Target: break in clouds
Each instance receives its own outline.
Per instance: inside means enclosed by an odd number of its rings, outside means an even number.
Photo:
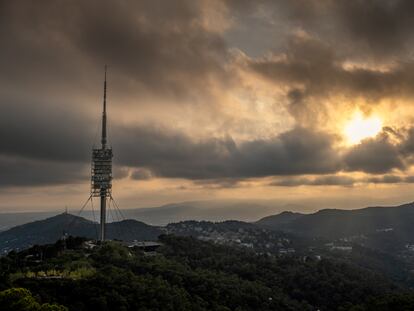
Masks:
[[[214,183],[223,187],[236,185],[238,181],[264,178],[269,186],[327,185],[351,186],[360,183],[412,183],[410,173],[414,149],[413,108],[412,110],[414,72],[412,27],[414,23],[414,3],[410,1],[305,0],[285,1],[180,1],[29,1],[0,1],[0,142],[0,187],[27,186],[86,182],[88,175],[89,155],[99,124],[104,63],[109,65],[109,133],[118,169],[114,177],[141,180],[156,178],[184,178],[202,184]],[[347,145],[337,122],[357,110],[368,116],[375,111],[384,116],[384,127],[379,134],[354,145]]]

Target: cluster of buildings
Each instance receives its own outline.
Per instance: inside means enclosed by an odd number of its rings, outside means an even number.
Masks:
[[[191,221],[186,221],[168,225],[165,233],[186,236],[191,236],[204,241],[210,241],[217,244],[236,246],[254,250],[255,252],[283,255],[291,255],[297,252],[293,245],[292,241],[288,238],[276,232],[256,227],[257,226],[246,224],[240,224],[238,225],[234,222],[223,222],[217,223],[202,221],[203,222]]]

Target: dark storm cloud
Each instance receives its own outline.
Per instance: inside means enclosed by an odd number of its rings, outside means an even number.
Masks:
[[[40,103],[32,102],[32,105],[23,105],[19,102],[1,98],[0,101],[0,154],[24,157],[32,159],[57,161],[76,162],[83,162],[88,158],[87,156],[93,142],[93,130],[96,129],[96,122],[92,122],[88,125],[88,119],[77,115],[72,112],[65,111],[64,107],[45,106]]]
[[[402,156],[398,149],[398,147],[389,142],[387,136],[378,136],[380,137],[367,139],[360,144],[357,145],[348,150],[344,158],[346,169],[350,171],[361,171],[369,173],[378,174],[385,173],[393,169],[398,169],[402,170],[406,167]]]
[[[141,128],[137,129],[125,128],[116,133],[116,150],[122,150],[126,151],[119,155],[119,160],[123,165],[143,167],[149,169],[157,176],[194,179],[239,178],[260,177],[274,175],[315,174],[334,172],[338,169],[339,165],[337,153],[331,147],[332,137],[326,134],[302,128],[296,128],[273,139],[265,140],[254,140],[243,143],[237,144],[230,138],[195,141],[186,136],[181,134]]]
[[[335,48],[317,39],[306,37],[297,36],[291,39],[286,51],[286,57],[281,58],[273,57],[250,61],[250,65],[253,70],[272,80],[281,82],[291,87],[291,91],[288,95],[293,103],[304,102],[305,96],[328,96],[334,94],[346,94],[356,96],[363,96],[369,99],[377,99],[388,96],[404,95],[409,96],[413,95],[413,89],[410,83],[414,77],[413,73],[414,63],[396,64],[387,71],[359,68],[344,68],[341,63],[347,59],[339,57],[335,52]]]
[[[406,131],[405,135],[406,136],[402,138],[402,142],[403,141],[400,145],[400,149],[402,153],[406,155],[413,154],[414,152],[414,127],[411,128]],[[405,134],[401,134],[400,132],[393,130],[397,133],[394,135],[398,135],[400,138]]]
[[[346,31],[361,44],[369,48],[375,53],[381,54],[384,53],[394,53],[401,54],[401,51],[409,47],[408,43],[412,43],[412,39],[411,30],[414,25],[414,4],[411,0],[379,1],[371,0],[367,1],[355,0],[348,1],[343,0],[333,2],[333,9],[338,13],[339,19]]]
[[[323,175],[332,174],[344,170],[352,172],[357,171],[376,174],[382,174],[396,169],[405,170],[403,156],[412,153],[408,148],[410,136],[399,144],[395,145],[391,143],[385,133],[381,136],[374,139],[367,139],[342,153],[334,148],[336,138],[325,133],[305,128],[295,128],[271,139],[259,139],[236,143],[230,137],[197,140],[179,132],[152,127],[127,127],[113,126],[110,134],[115,156],[116,178],[130,177],[141,180],[155,177],[186,178],[198,181],[202,184],[222,184],[236,186],[239,181],[246,178],[311,174]],[[30,135],[15,135],[16,139],[13,144],[5,139],[0,149],[0,153],[9,157],[0,158],[0,165],[8,170],[0,185],[15,185],[19,179],[23,179],[23,172],[28,171],[27,177],[20,184],[45,184],[48,180],[52,183],[60,178],[87,180],[82,170],[88,164],[91,145],[83,135],[83,128],[77,129],[69,126],[62,132],[53,133],[48,124],[42,126],[36,118],[31,118],[33,126],[28,126]],[[351,185],[352,181],[346,176],[320,176],[315,179],[286,179],[275,183],[286,186],[295,184],[318,185]],[[24,119],[10,118],[8,125],[23,123]],[[59,117],[60,122],[72,124],[72,118],[67,115],[67,120]],[[49,144],[47,137],[52,137],[56,136],[56,144]],[[78,148],[79,138],[84,146],[75,152],[71,149]],[[16,157],[20,161],[10,161],[12,156]],[[51,169],[46,169],[48,160],[51,164]],[[64,142],[60,143],[59,137],[65,137]],[[20,130],[17,126],[11,128],[16,131]],[[132,173],[128,173],[127,167],[132,169]],[[14,171],[15,177],[11,178]],[[57,177],[58,172],[62,177]]]
[[[292,187],[304,185],[317,186],[352,186],[356,182],[354,178],[346,176],[328,175],[312,178],[303,177],[301,178],[286,178],[278,179],[268,184],[272,186],[277,186]]]
[[[0,155],[0,170],[1,174],[0,183],[0,187],[46,185],[77,183],[81,180],[87,180],[89,171],[86,165],[78,163],[71,163],[47,161],[32,160],[16,157],[8,157]]]
[[[15,101],[0,99],[0,187],[13,186],[30,186],[49,185],[69,183],[77,183],[81,181],[87,181],[89,172],[88,167],[93,139],[93,133],[87,128],[88,120],[62,109],[53,109],[52,106],[46,107],[39,103],[33,103],[33,106],[22,106]]]
[[[412,182],[410,177],[404,177],[393,175],[383,175],[385,176],[375,177],[371,177],[367,179],[367,182],[372,183],[388,183],[392,184],[393,183],[397,183],[408,182],[408,183]]]
[[[3,1],[0,22],[1,33],[4,41],[0,54],[0,62],[2,69],[2,80],[8,83],[12,80],[13,85],[30,88],[34,85],[43,89],[59,85],[62,89],[84,91],[94,73],[100,73],[103,64],[108,63],[117,84],[114,88],[118,93],[127,92],[129,96],[144,88],[170,95],[186,96],[190,94],[189,83],[194,87],[198,86],[200,92],[208,89],[199,87],[205,85],[210,78],[221,79],[224,84],[232,79],[223,70],[227,55],[226,44],[218,34],[207,29],[202,22],[204,11],[203,2],[186,0],[168,1],[55,1],[48,0],[41,3],[34,1]],[[71,85],[66,85],[69,80]]]
[[[110,139],[114,142],[115,164],[123,168],[115,177],[122,178],[128,176],[124,167],[137,167],[138,169],[132,172],[131,179],[147,179],[153,176],[196,179],[243,178],[267,176],[271,175],[314,174],[333,172],[339,168],[337,153],[331,147],[333,138],[326,134],[302,128],[296,128],[272,139],[247,141],[238,145],[230,138],[195,140],[181,133],[149,127],[125,127],[113,126]],[[89,157],[93,134],[85,129],[81,124],[87,124],[86,120],[76,122],[76,117],[66,113],[62,115],[55,111],[38,111],[29,115],[15,111],[7,106],[9,114],[1,114],[0,135],[3,143],[0,147],[0,153],[9,157],[0,159],[0,164],[8,168],[8,177],[14,170],[17,178],[22,178],[22,166],[19,161],[9,161],[10,157],[20,158],[25,161],[24,167],[29,167],[31,172],[23,183],[43,184],[48,180],[53,181],[57,178],[55,169],[45,169],[47,161],[53,163],[52,168],[58,164],[63,176],[72,176],[84,177],[74,169],[78,164],[79,171],[90,161]],[[14,179],[2,178],[2,185],[6,185],[10,179],[10,185],[15,185]],[[49,116],[48,122],[42,120],[43,115]],[[35,174],[42,174],[38,179]],[[14,135],[8,135],[12,130]],[[67,173],[63,173],[66,166]]]
[[[195,140],[181,133],[151,128],[119,128],[115,134],[115,150],[119,150],[118,161],[123,165],[131,167],[140,167],[150,171],[144,174],[147,179],[149,175],[159,177],[186,178],[216,184],[218,179],[231,179],[238,180],[255,177],[313,174],[321,175],[334,173],[342,171],[355,172],[362,172],[370,174],[384,174],[395,170],[404,171],[407,166],[405,157],[407,140],[403,140],[398,143],[391,143],[389,136],[384,132],[375,138],[366,139],[359,144],[341,151],[334,148],[336,138],[325,133],[303,128],[295,128],[272,139],[262,140],[252,140],[236,144],[231,138]],[[299,183],[314,185],[351,185],[352,181],[348,176],[320,176],[315,179],[299,179]],[[382,177],[375,182],[382,181],[388,183],[393,180],[388,177]],[[140,172],[135,178],[143,178]],[[293,182],[286,179],[288,183]]]
[[[325,40],[330,41],[342,47],[345,52],[367,53],[380,56],[394,56],[406,52],[412,42],[411,30],[414,25],[414,3],[409,0],[396,0],[390,1],[382,0],[292,0],[290,1],[261,1],[269,10],[273,9],[277,12],[282,11],[292,27],[299,27],[319,36]]]

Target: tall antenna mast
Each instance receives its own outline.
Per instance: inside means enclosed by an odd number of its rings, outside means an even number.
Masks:
[[[102,149],[105,149],[106,147],[107,140],[106,125],[106,118],[107,120],[106,113],[106,99],[107,81],[107,66],[105,65],[104,84],[104,89],[103,106],[102,125],[102,134],[101,139]]]
[[[101,149],[93,149],[92,156],[91,183],[91,196],[96,197],[100,197],[100,240],[105,242],[106,236],[105,237],[106,229],[105,231],[106,224],[106,204],[107,198],[111,196],[112,182],[112,148],[107,146],[107,132],[106,125],[107,121],[106,108],[107,75],[107,67],[105,64],[104,89],[102,121]]]

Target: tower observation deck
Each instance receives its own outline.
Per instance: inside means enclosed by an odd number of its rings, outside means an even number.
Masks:
[[[107,146],[107,134],[106,125],[107,121],[106,110],[106,91],[107,87],[106,74],[106,65],[105,68],[104,91],[103,104],[102,125],[101,144],[101,148],[94,148],[92,151],[91,180],[91,197],[100,197],[100,240],[104,242],[105,238],[106,212],[106,207],[107,199],[111,197],[112,183],[112,156],[113,158],[112,148]]]

